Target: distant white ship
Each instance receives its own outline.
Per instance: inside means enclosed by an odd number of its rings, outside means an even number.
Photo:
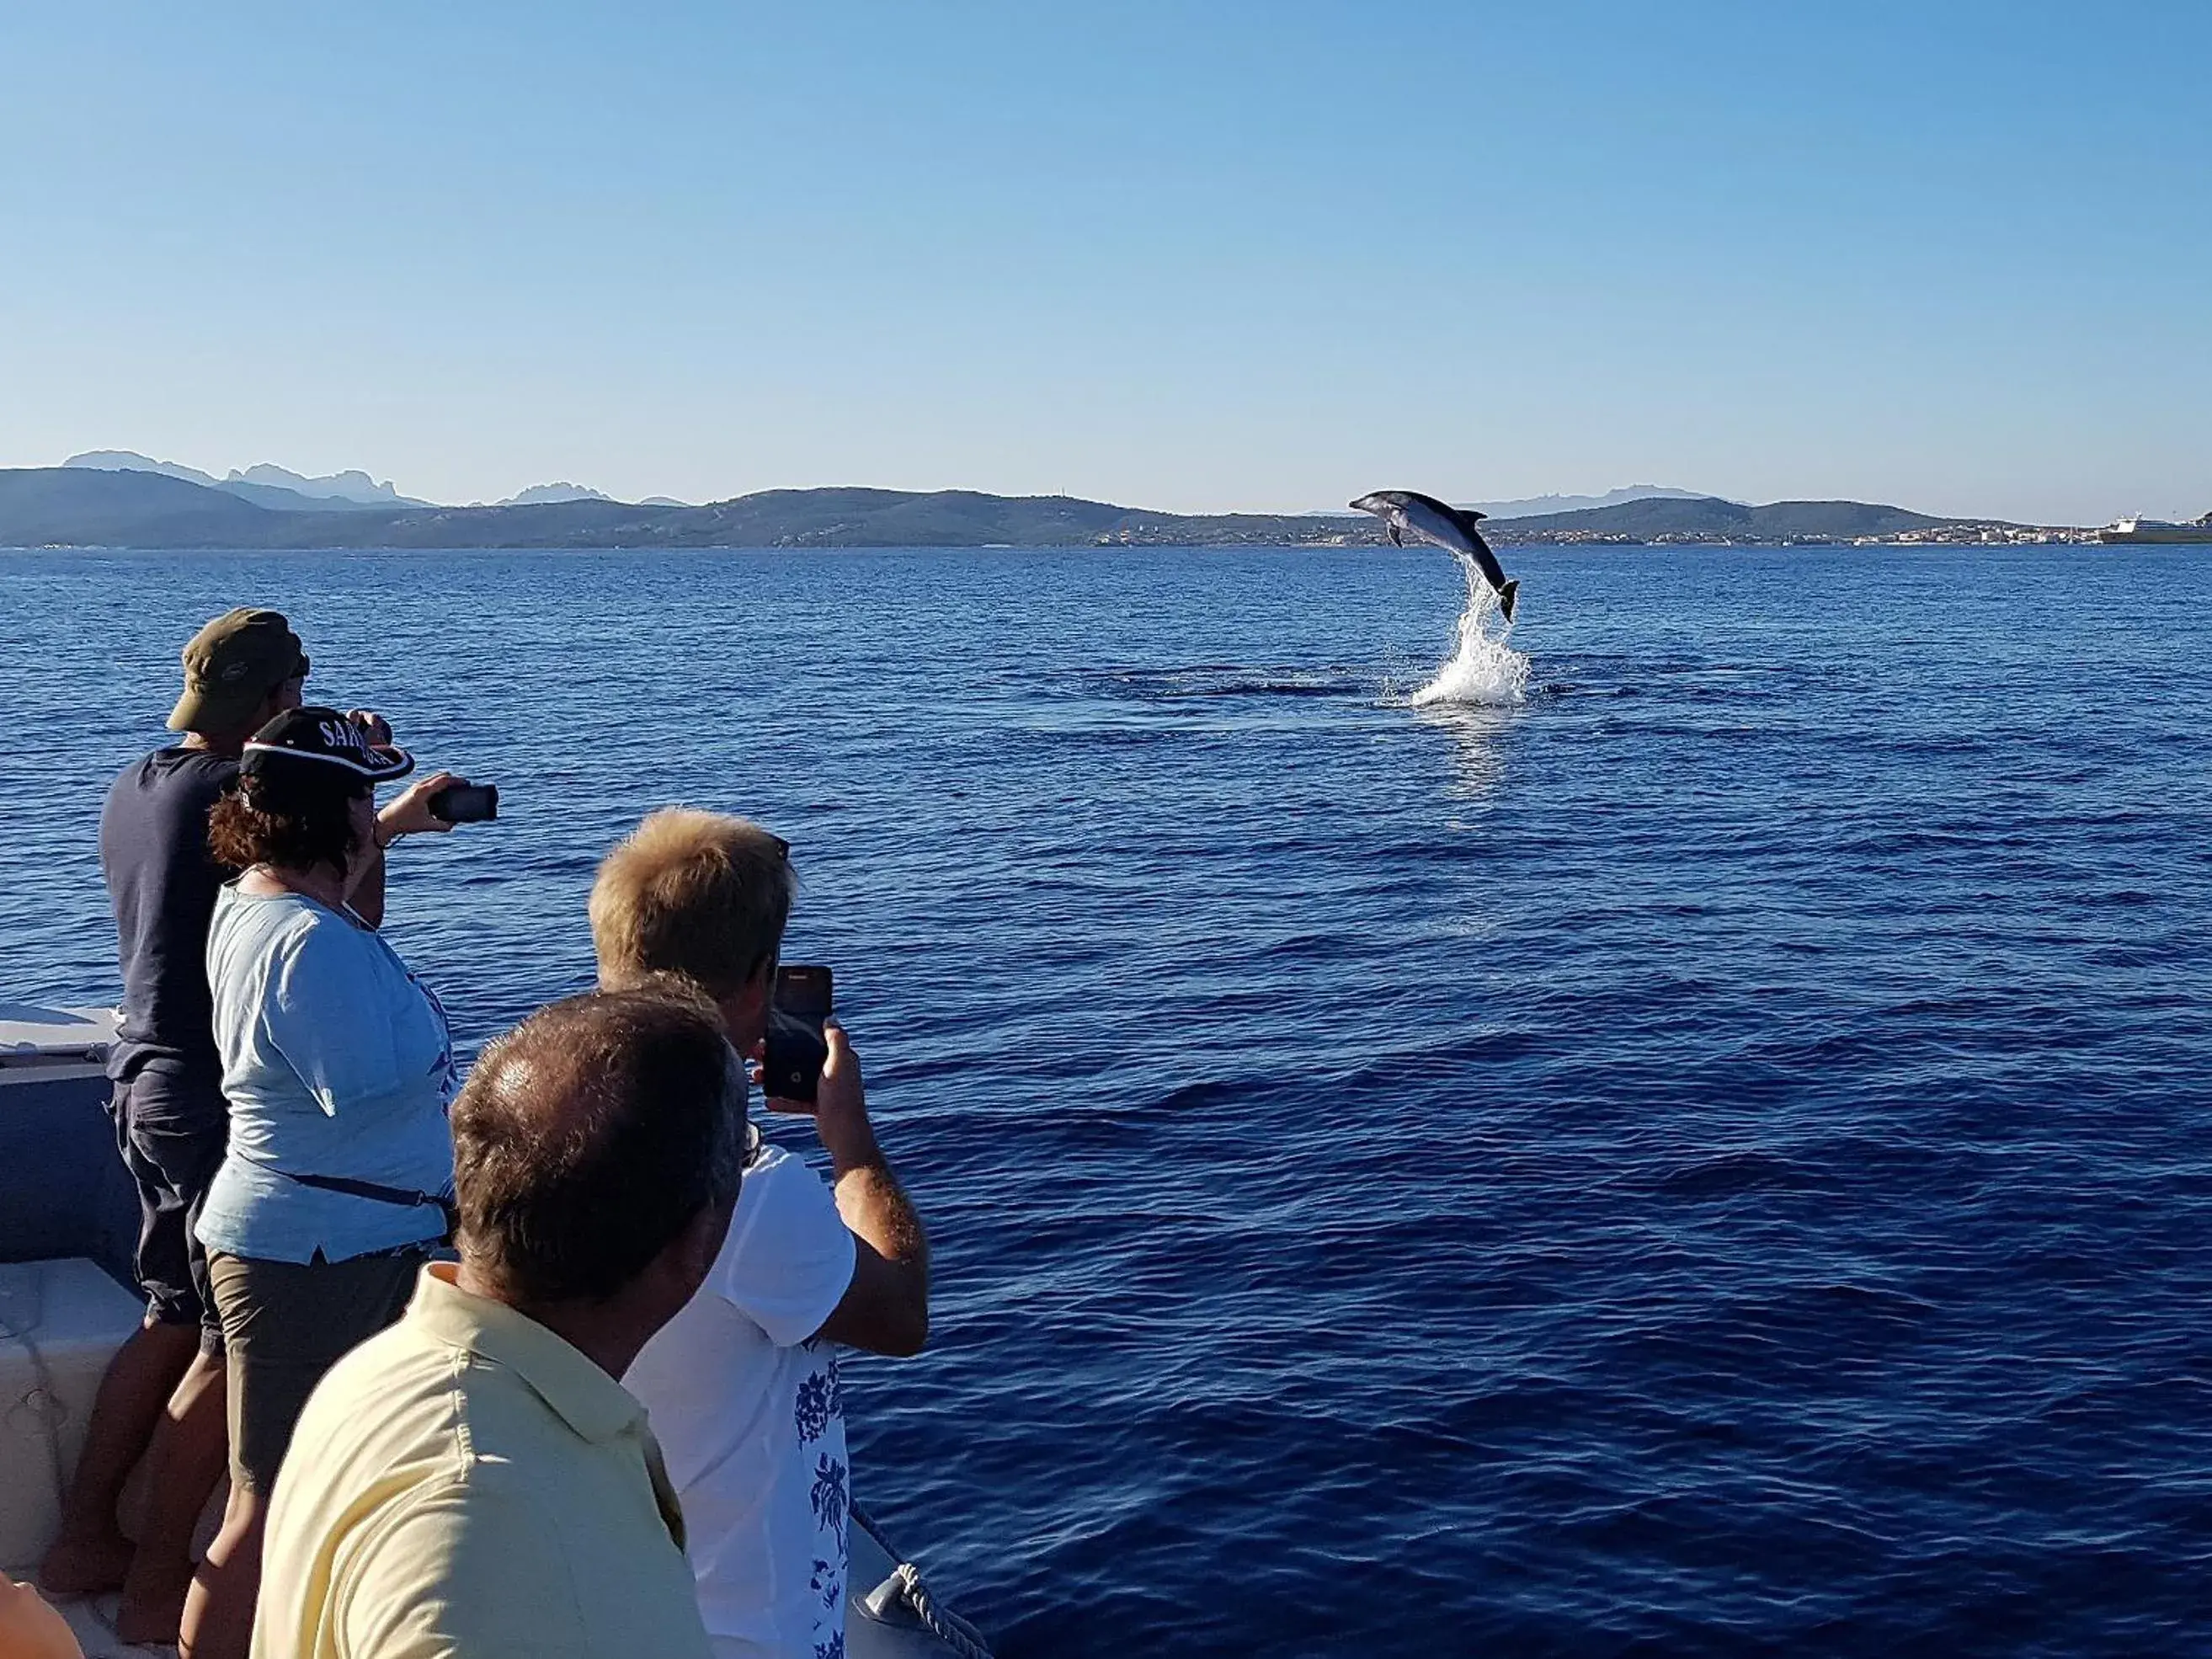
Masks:
[[[2100,543],[2212,544],[2212,512],[2195,520],[2178,523],[2136,516],[2124,517],[2097,532]]]

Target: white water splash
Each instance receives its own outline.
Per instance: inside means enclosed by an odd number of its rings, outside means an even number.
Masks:
[[[1486,629],[1487,618],[1498,611],[1498,598],[1472,559],[1459,556],[1468,583],[1468,602],[1458,623],[1458,651],[1453,659],[1443,666],[1428,684],[1407,699],[1414,706],[1446,703],[1508,706],[1522,702],[1531,664],[1528,657],[1507,645],[1511,623],[1493,637]]]

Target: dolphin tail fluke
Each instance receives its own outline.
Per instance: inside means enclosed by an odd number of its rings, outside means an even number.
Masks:
[[[1500,607],[1505,621],[1510,624],[1513,620],[1516,608],[1518,583],[1517,579],[1507,581],[1499,591]]]

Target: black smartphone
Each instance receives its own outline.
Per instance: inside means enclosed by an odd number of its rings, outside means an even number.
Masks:
[[[787,964],[779,968],[775,981],[763,1060],[763,1088],[769,1097],[810,1103],[815,1100],[821,1072],[829,1054],[823,1025],[832,1012],[832,969],[823,965]]]
[[[499,789],[494,785],[469,785],[450,784],[434,791],[425,804],[432,815],[443,822],[455,824],[496,820]]]

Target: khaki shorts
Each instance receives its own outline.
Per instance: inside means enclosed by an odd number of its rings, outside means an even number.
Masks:
[[[209,1273],[226,1339],[231,1481],[247,1491],[264,1495],[271,1492],[299,1418],[316,1384],[340,1357],[397,1320],[412,1296],[420,1269],[431,1257],[428,1246],[334,1262],[293,1263],[212,1253]]]

